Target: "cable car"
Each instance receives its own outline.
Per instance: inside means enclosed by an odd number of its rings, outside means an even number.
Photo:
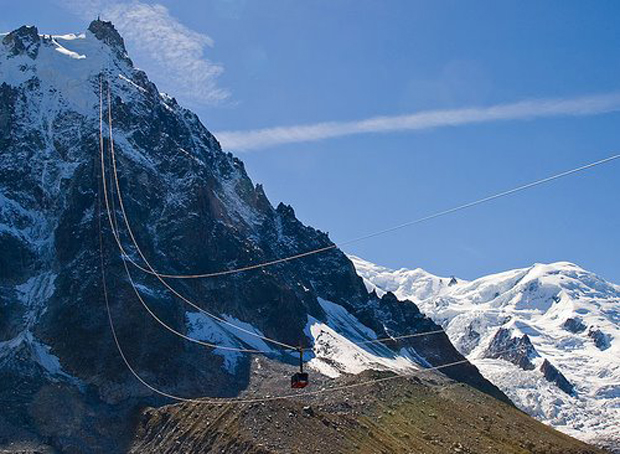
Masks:
[[[305,373],[301,372],[299,373],[295,373],[291,378],[291,388],[304,388],[309,384],[308,373]]]
[[[291,376],[291,388],[305,388],[309,383],[309,378],[308,373],[303,371],[303,347],[299,347],[300,359],[300,364],[299,362],[300,372],[296,373]]]

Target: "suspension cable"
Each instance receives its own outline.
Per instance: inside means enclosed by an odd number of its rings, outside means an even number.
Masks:
[[[269,350],[247,349],[223,346],[202,341],[188,336],[176,330],[165,323],[155,314],[144,300],[139,292],[127,265],[126,260],[122,262],[133,290],[137,298],[150,315],[161,325],[169,331],[189,341],[205,346],[226,350],[237,351],[247,353],[272,354],[275,352]],[[100,150],[104,191],[104,197],[108,218],[115,240],[120,248],[122,253],[127,256],[121,242],[115,214],[114,199],[114,187],[111,188],[112,194],[112,198],[108,200],[107,182],[106,173],[104,167],[105,163],[103,150],[104,146],[102,138],[103,134],[102,116],[102,100],[100,96]],[[444,333],[444,329],[426,332],[409,334],[400,336],[393,336],[368,340],[364,341],[354,342],[348,339],[352,343],[356,345],[360,345],[398,340],[442,333]],[[120,188],[117,177],[115,178],[117,194],[119,197],[119,202],[122,197],[120,194]],[[315,351],[315,347],[310,347],[305,349],[311,351]],[[121,210],[125,217],[125,212]],[[115,165],[111,166],[114,170]]]
[[[400,374],[349,384],[315,390],[277,396],[267,396],[259,398],[222,399],[202,398],[189,398],[175,395],[162,390],[151,384],[141,377],[128,360],[120,344],[111,313],[106,281],[105,270],[105,265],[103,257],[103,239],[101,225],[101,215],[98,216],[99,232],[99,242],[103,289],[105,304],[109,322],[115,345],[125,365],[132,375],[144,386],[153,392],[163,397],[180,402],[217,405],[242,404],[256,403],[281,400],[319,395],[324,393],[340,391],[374,384],[393,380],[401,378],[408,378],[425,372],[436,371],[462,364],[471,363],[466,359],[457,361],[437,366],[418,370],[408,374]],[[502,353],[514,351],[524,348],[520,346],[511,349],[503,350],[496,353]]]
[[[373,343],[394,341],[411,338],[427,336],[428,335],[432,335],[436,334],[445,333],[445,330],[441,329],[439,330],[429,331],[398,336],[380,338],[357,342],[352,342],[357,345]],[[314,350],[314,348],[311,348],[307,350]]]
[[[98,211],[99,243],[103,290],[108,319],[116,347],[126,367],[139,382],[152,391],[164,397],[183,402],[210,404],[238,404],[262,402],[308,396],[369,385],[399,378],[406,378],[423,372],[434,371],[470,362],[466,359],[419,370],[412,374],[402,374],[314,391],[278,396],[271,396],[262,398],[215,400],[179,397],[161,390],[145,381],[131,365],[121,347],[111,314],[107,285],[103,252],[103,239],[101,223],[101,201],[98,195]],[[154,271],[142,253],[131,231],[123,205],[116,169],[113,145],[109,86],[108,90],[108,105],[109,111],[111,152],[118,197],[125,223],[136,248],[150,270],[146,270],[132,260],[123,248],[118,232],[111,217],[106,184],[102,134],[102,88],[100,84],[100,146],[103,183],[107,214],[113,234],[122,254],[132,263],[142,270],[158,277],[175,278],[208,277],[245,271],[288,261],[336,248],[336,244],[292,256],[243,268],[205,275],[183,276],[165,275]],[[537,185],[620,157],[617,155],[601,161],[518,188],[443,212],[389,229],[342,243],[340,245],[348,244],[385,233],[462,209]],[[136,287],[125,261],[123,263],[134,291],[147,311],[161,324],[174,333],[190,341],[214,348],[256,353],[274,353],[270,351],[239,349],[206,343],[186,336],[165,324],[153,313],[143,300]],[[442,329],[428,332],[361,341],[355,344],[389,341],[442,333]],[[247,333],[292,349],[297,348],[262,336],[233,324],[212,314],[206,313],[211,317]],[[160,279],[175,294],[202,312],[207,312],[188,301]],[[499,351],[499,353],[514,351],[522,347]]]
[[[151,266],[139,247],[136,241],[128,221],[124,207],[122,196],[120,192],[120,186],[116,177],[117,194],[122,215],[133,243],[142,258],[151,270],[150,274],[154,275],[164,286],[176,296],[200,312],[220,322],[247,334],[290,350],[295,350],[296,347],[257,333],[239,326],[223,318],[209,312],[194,303],[182,295],[175,289],[168,284]],[[103,155],[103,145],[101,145],[101,155],[102,175],[104,187],[104,198],[111,228],[114,233],[114,237],[122,255],[128,258],[130,262],[135,263],[129,256],[123,247],[111,217],[109,201],[107,195],[107,186],[105,176],[105,161]],[[109,85],[108,88],[108,114],[110,138],[110,147],[113,165],[113,169],[115,169],[114,147],[112,137],[111,109]],[[254,350],[255,353],[267,353],[267,351]],[[100,90],[100,105],[102,102],[103,93]],[[236,350],[230,346],[229,349]],[[246,349],[238,349],[241,351]]]
[[[194,275],[174,275],[159,273],[153,268],[139,246],[132,229],[124,205],[117,170],[114,147],[111,111],[110,89],[108,84],[108,114],[110,142],[113,174],[120,208],[131,240],[138,253],[149,269],[143,267],[134,261],[124,249],[118,237],[117,242],[123,256],[131,263],[139,269],[155,276],[175,295],[196,309],[220,321],[249,334],[277,344],[291,350],[296,350],[296,347],[266,337],[240,327],[205,311],[180,294],[162,278],[180,279],[191,278],[212,277],[241,272],[273,265],[319,253],[339,247],[335,244],[275,260],[240,268],[213,273]],[[446,210],[409,222],[340,243],[340,247],[377,236],[469,208],[537,186],[548,182],[574,174],[611,161],[620,158],[620,153],[595,162],[548,177],[493,195]],[[438,330],[434,331],[362,341],[355,343],[359,345],[378,342],[391,341],[441,333],[445,330]],[[268,353],[265,351],[253,350],[257,353]],[[127,272],[133,284],[129,271]],[[134,291],[139,294],[135,286]],[[100,91],[100,104],[102,95]]]
[[[606,158],[596,161],[531,182],[470,202],[407,222],[345,241],[285,257],[237,268],[208,273],[194,274],[169,274],[156,272],[148,263],[136,243],[135,245],[140,255],[145,261],[149,269],[143,267],[128,257],[129,261],[140,270],[146,273],[169,279],[185,279],[208,278],[223,276],[254,270],[279,264],[303,258],[342,247],[399,230],[408,227],[474,207],[488,202],[520,192],[605,164],[620,158],[620,154],[616,154]],[[115,178],[118,186],[118,177],[114,156],[113,163]],[[110,128],[110,140],[113,141],[112,133]]]
[[[125,260],[122,260],[129,281],[135,294],[142,305],[151,316],[161,325],[169,331],[191,342],[205,346],[223,350],[234,351],[245,353],[250,353],[273,354],[275,351],[230,347],[207,342],[188,336],[176,330],[161,320],[151,309],[141,296],[135,284]],[[100,115],[100,136],[99,140],[100,146],[100,163],[102,170],[102,182],[107,215],[111,230],[117,245],[122,248],[114,214],[114,208],[110,209],[110,203],[115,203],[109,200],[108,194],[106,174],[104,166],[104,147],[102,138],[103,132],[102,119],[102,115]],[[100,97],[100,114],[102,113],[102,102]]]
[[[247,404],[281,400],[319,395],[324,393],[340,391],[384,382],[402,378],[409,378],[425,372],[436,371],[462,364],[471,363],[468,359],[461,360],[433,367],[418,370],[409,374],[400,374],[349,384],[315,390],[277,396],[267,396],[260,398],[221,399],[203,398],[189,398],[172,394],[162,390],[143,379],[130,363],[121,346],[111,313],[105,270],[105,264],[103,252],[103,237],[101,223],[101,211],[100,196],[98,196],[98,216],[100,261],[104,299],[110,328],[116,348],[123,362],[132,375],[144,386],[153,392],[163,397],[180,402],[189,403],[217,405]],[[496,352],[503,353],[523,349],[523,345],[514,348]]]

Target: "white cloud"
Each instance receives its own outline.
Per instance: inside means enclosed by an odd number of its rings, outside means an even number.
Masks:
[[[204,51],[214,45],[213,39],[207,35],[191,30],[171,15],[167,8],[159,4],[150,4],[138,1],[128,2],[115,2],[108,0],[60,0],[63,5],[87,20],[91,20],[100,15],[102,20],[110,20],[124,38],[130,54],[149,74],[164,91],[169,91],[190,104],[197,102],[209,104],[216,104],[228,98],[230,92],[218,86],[218,78],[224,70],[223,65],[212,62],[204,56]]]
[[[514,103],[480,107],[425,111],[408,115],[376,117],[357,121],[331,122],[241,131],[223,131],[215,134],[225,149],[240,151],[264,148],[284,144],[316,141],[336,137],[366,133],[380,133],[411,130],[421,130],[442,127],[491,122],[503,120],[525,120],[538,118],[562,116],[581,116],[620,111],[620,93],[609,93],[607,94],[571,98],[541,99],[527,100]]]

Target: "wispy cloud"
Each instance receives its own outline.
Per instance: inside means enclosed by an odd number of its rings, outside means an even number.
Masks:
[[[509,120],[525,120],[538,118],[564,116],[583,116],[620,111],[620,92],[571,98],[537,99],[483,107],[477,107],[443,110],[424,111],[408,115],[375,117],[357,121],[329,122],[241,131],[223,131],[216,134],[225,149],[240,151],[251,150],[270,147],[283,144],[317,141],[335,137],[367,133],[382,133],[399,131],[416,130]]]
[[[205,51],[214,46],[214,40],[207,35],[191,30],[173,17],[165,6],[138,1],[124,2],[105,0],[59,0],[63,5],[87,20],[91,20],[100,15],[102,20],[110,20],[124,37],[131,54],[136,60],[155,80],[163,90],[168,91],[190,103],[216,104],[229,98],[229,92],[218,85],[218,78],[224,70],[222,65],[213,62],[205,57]]]

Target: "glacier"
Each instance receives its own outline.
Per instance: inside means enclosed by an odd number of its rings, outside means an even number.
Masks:
[[[479,368],[483,375],[508,395],[515,404],[532,416],[570,435],[588,442],[611,447],[620,446],[620,317],[620,287],[570,262],[542,264],[495,274],[470,281],[433,275],[419,268],[394,270],[371,263],[355,256],[350,256],[368,289],[380,293],[393,292],[398,298],[411,300],[426,314],[443,327],[457,349]],[[538,357],[532,358],[533,370],[526,370],[505,359],[489,358],[489,346],[499,330],[507,330],[514,340],[527,336]],[[563,391],[554,383],[547,380],[540,369],[545,358],[575,387],[572,394]]]

